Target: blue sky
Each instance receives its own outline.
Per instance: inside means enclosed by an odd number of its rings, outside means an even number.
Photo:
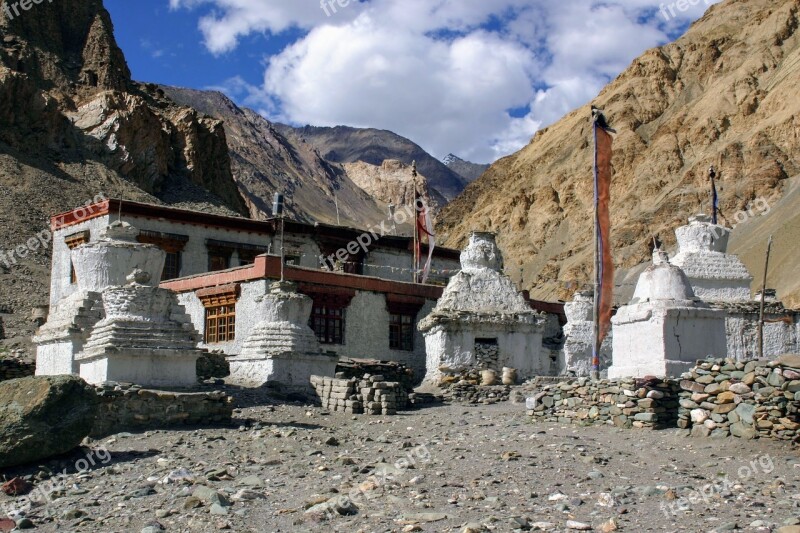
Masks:
[[[367,0],[218,0],[104,0],[115,25],[116,36],[136,80],[203,89],[215,88],[272,120],[303,125],[333,126],[338,124],[389,129],[414,140],[438,158],[450,152],[474,161],[489,162],[522,148],[539,128],[547,125],[591,99],[644,50],[675,39],[716,0],[687,0],[682,12],[675,3],[636,0]]]

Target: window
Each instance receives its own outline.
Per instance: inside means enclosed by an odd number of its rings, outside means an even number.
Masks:
[[[231,254],[220,251],[209,251],[209,271],[212,272],[216,271],[225,270],[229,268]]]
[[[235,340],[236,316],[236,303],[239,293],[239,285],[227,285],[198,291],[197,295],[200,299],[205,309],[205,324],[204,339],[206,344],[214,344],[228,342]]]
[[[393,313],[390,316],[389,334],[390,332],[390,349],[406,351],[414,351],[414,329],[415,315],[405,314],[397,314]]]
[[[345,345],[346,310],[355,296],[355,290],[342,288],[300,283],[298,287],[298,291],[311,297],[313,301],[313,307],[309,321],[309,325],[316,335],[318,340],[321,344],[340,345]]]
[[[224,270],[235,267],[251,265],[255,262],[256,256],[267,253],[268,249],[262,246],[210,239],[206,239],[206,245],[208,252],[208,272]],[[233,253],[237,252],[238,262],[232,262]]]
[[[181,264],[182,251],[189,239],[187,235],[172,234],[146,230],[142,230],[137,238],[138,242],[155,245],[162,249],[166,254],[164,267],[161,276],[162,281],[170,280],[180,277],[182,262]]]
[[[89,230],[85,230],[66,236],[65,239],[65,243],[71,251],[72,249],[89,242],[90,234]],[[70,284],[76,284],[78,280],[74,264],[70,259]]]
[[[166,255],[164,268],[162,274],[162,281],[174,279],[179,277],[181,265],[181,252],[167,252]]]
[[[235,337],[235,304],[206,307],[205,343],[212,344],[233,341]]]
[[[255,263],[255,257],[259,254],[256,252],[252,252],[241,250],[238,252],[239,258],[239,266],[244,266],[251,265]]]
[[[344,344],[344,308],[327,305],[315,305],[312,312],[309,325],[315,333],[320,344],[336,344],[340,345]]]
[[[390,294],[386,294],[387,309],[389,313],[389,339],[390,349],[405,351],[414,351],[414,340],[416,329],[416,319],[419,312],[426,302],[423,298],[404,295]]]

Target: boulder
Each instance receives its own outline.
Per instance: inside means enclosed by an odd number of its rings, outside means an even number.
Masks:
[[[783,366],[798,369],[800,369],[800,355],[796,354],[786,354],[779,357],[775,360],[775,364]]]
[[[77,376],[61,375],[31,377],[0,382],[0,468],[25,464],[68,452],[77,447],[90,432],[94,423],[98,407],[98,398],[93,388]]]

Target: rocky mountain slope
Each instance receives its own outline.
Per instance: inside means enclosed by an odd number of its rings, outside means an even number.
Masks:
[[[657,234],[670,248],[675,244],[673,230],[694,213],[709,210],[707,169],[715,164],[721,173],[719,184],[723,219],[730,225],[737,221],[737,215],[761,197],[773,206],[791,199],[792,204],[781,211],[795,214],[800,198],[788,195],[789,179],[800,174],[800,100],[796,97],[800,79],[800,0],[729,0],[715,5],[676,42],[646,52],[590,102],[602,108],[618,133],[614,140],[612,212],[614,256],[618,269],[619,296],[629,292],[634,267],[649,259],[652,237]],[[592,278],[592,152],[590,113],[588,104],[537,134],[526,148],[497,162],[442,212],[439,231],[447,236],[446,246],[461,247],[471,229],[498,231],[499,242],[506,255],[506,270],[537,298],[567,298]],[[797,235],[798,217],[749,217],[734,233],[734,242],[749,224],[759,227],[737,249],[753,273],[763,270],[764,235],[776,231],[776,252],[781,257],[769,274],[781,297],[790,304],[800,305],[800,291],[796,281],[800,251],[791,235]]]
[[[397,160],[388,159],[379,166],[375,166],[361,161],[353,163],[346,163],[342,165],[350,179],[373,197],[387,204],[393,204],[397,206],[410,206],[414,204],[415,198],[415,189],[412,177],[412,167]],[[433,210],[437,211],[447,203],[446,199],[430,186],[428,178],[418,173],[416,180],[416,192],[424,197]]]
[[[114,40],[112,23],[100,0],[63,0],[33,4],[30,10],[11,18],[0,9],[0,160],[0,252],[21,246],[28,250],[22,260],[0,260],[0,309],[5,323],[6,335],[26,342],[33,328],[27,320],[31,307],[47,303],[50,246],[33,248],[25,243],[49,226],[49,216],[85,204],[102,195],[158,203],[162,202],[231,214],[247,214],[247,208],[232,177],[224,130],[220,122],[168,100],[155,86],[133,83],[124,56]]]
[[[428,177],[430,187],[435,190],[448,201],[462,192],[467,183],[465,179],[411,141],[387,130],[366,129],[338,126],[333,128],[306,126],[299,129],[276,123],[276,128],[294,143],[307,142],[316,148],[325,160],[335,163],[354,163],[360,161],[380,167],[385,160],[397,160],[407,165],[416,160],[420,174]]]
[[[373,198],[352,181],[340,165],[325,161],[313,145],[296,139],[288,139],[270,122],[252,110],[239,107],[222,93],[162,86],[162,90],[173,100],[197,110],[223,122],[231,158],[233,175],[245,198],[252,218],[263,219],[270,216],[273,193],[279,190],[287,194],[287,213],[299,221],[337,223],[337,202],[340,224],[359,227],[378,222],[387,216],[387,203]]]
[[[489,169],[490,165],[486,164],[479,164],[466,161],[459,157],[453,154],[449,154],[442,161],[444,165],[458,174],[468,182],[476,181],[485,171]]]

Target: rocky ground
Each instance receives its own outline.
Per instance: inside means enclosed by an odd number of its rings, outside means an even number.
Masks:
[[[800,524],[800,457],[795,449],[775,442],[688,438],[677,430],[657,431],[587,428],[533,423],[521,405],[506,402],[493,405],[436,405],[390,417],[334,414],[302,404],[281,404],[256,395],[239,397],[233,426],[113,435],[69,456],[35,467],[5,473],[6,477],[23,473],[39,479],[29,498],[39,501],[19,524],[47,531],[155,532],[160,531],[340,531],[344,532],[437,531],[590,530],[603,531],[800,531],[787,525]],[[20,508],[26,501],[0,494],[0,505],[5,512]],[[63,472],[68,473],[46,480],[46,471]],[[55,489],[46,500],[42,493]]]

